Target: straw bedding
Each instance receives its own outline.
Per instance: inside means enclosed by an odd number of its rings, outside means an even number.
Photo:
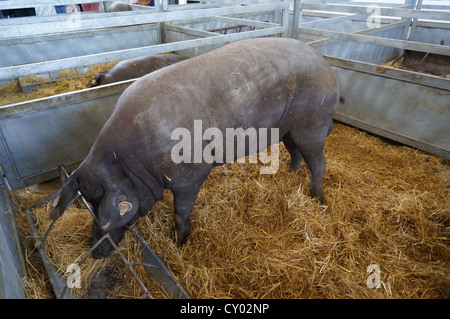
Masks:
[[[304,164],[298,174],[289,171],[289,155],[280,142],[280,168],[275,175],[260,175],[260,164],[228,164],[215,168],[201,189],[191,217],[191,237],[181,250],[173,242],[173,198],[168,190],[147,216],[136,223],[136,227],[187,292],[194,298],[448,298],[450,294],[449,241],[450,161],[404,146],[394,145],[356,129],[337,123],[325,146],[327,164],[324,180],[324,190],[328,201],[327,206],[322,206],[308,196],[309,177]],[[83,298],[139,298],[144,292],[127,271],[115,253],[110,259],[94,261],[90,256],[81,269],[81,289],[70,289],[73,295]],[[56,267],[64,274],[69,264],[78,262],[89,249],[91,216],[78,204],[73,204],[56,223],[47,240],[46,249]],[[53,298],[48,282],[40,265],[22,213],[18,217],[22,230],[29,277],[25,284],[30,298]],[[60,186],[53,181],[15,192],[22,210]],[[119,246],[129,260],[140,261],[140,246],[129,232]],[[371,263],[380,266],[380,288],[368,288],[366,281],[371,274],[366,271]],[[49,204],[33,211],[42,235],[48,224]],[[143,269],[136,268],[155,298],[165,297],[150,280]]]

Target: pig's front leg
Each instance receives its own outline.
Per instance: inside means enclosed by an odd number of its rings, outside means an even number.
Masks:
[[[189,219],[198,194],[199,189],[208,176],[209,173],[197,179],[188,185],[180,187],[173,187],[171,188],[174,198],[175,231],[175,237],[178,247],[180,247],[184,245],[190,233],[190,224]]]
[[[180,247],[184,245],[190,233],[190,225],[189,218],[193,208],[197,195],[197,193],[193,194],[193,193],[189,191],[183,192],[177,191],[176,193],[174,190],[174,203],[175,225],[175,238],[178,246]]]

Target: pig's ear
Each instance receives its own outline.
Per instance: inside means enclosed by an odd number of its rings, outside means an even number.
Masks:
[[[53,207],[50,213],[50,218],[55,220],[60,217],[67,208],[72,204],[74,200],[78,197],[79,183],[78,179],[75,174],[72,174],[59,191],[58,195],[56,197],[53,201]]]

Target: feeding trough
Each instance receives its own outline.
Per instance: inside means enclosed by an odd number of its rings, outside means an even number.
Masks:
[[[31,75],[47,77],[50,82],[58,80],[60,70],[77,70],[79,76],[90,66],[150,54],[173,52],[189,57],[205,52],[229,42],[247,38],[273,35],[298,37],[326,55],[338,78],[342,98],[334,119],[448,159],[449,155],[449,78],[385,66],[408,50],[448,57],[448,40],[441,41],[448,33],[449,14],[446,7],[421,6],[422,1],[411,1],[395,6],[378,5],[380,19],[376,21],[369,6],[295,1],[289,13],[289,1],[218,1],[173,6],[164,1],[151,8],[133,6],[133,11],[110,13],[104,12],[111,2],[103,1],[99,12],[0,20],[0,45],[7,58],[0,61],[0,84]],[[156,246],[166,243],[163,239],[153,248],[136,229],[130,229],[128,246],[138,245],[142,257],[138,260],[127,259],[120,247],[116,251],[117,260],[138,283],[139,291],[134,297],[150,297],[151,293],[139,283],[144,268],[166,297],[187,298],[192,290],[196,296],[251,297],[283,296],[324,297],[336,285],[353,280],[347,291],[364,291],[357,296],[369,297],[380,296],[379,292],[365,288],[365,264],[361,285],[352,276],[351,259],[364,263],[362,247],[375,256],[369,248],[382,242],[372,223],[382,223],[369,212],[360,216],[355,210],[349,210],[344,217],[336,215],[340,196],[347,196],[345,186],[352,178],[335,176],[336,168],[331,157],[331,176],[328,181],[336,199],[325,212],[307,202],[300,189],[293,193],[277,192],[259,198],[247,182],[224,166],[208,185],[223,194],[233,194],[231,185],[243,184],[251,191],[242,193],[241,203],[228,202],[227,210],[213,227],[201,220],[214,218],[206,213],[224,205],[220,198],[212,196],[217,206],[204,201],[198,205],[206,207],[197,223],[197,235],[212,234],[202,244],[193,243],[213,257],[197,268],[188,249],[182,257],[191,260],[192,265],[175,266],[181,253],[174,253],[170,246],[166,251]],[[59,165],[64,164],[68,171],[73,171],[88,152],[99,131],[110,115],[119,96],[134,80],[126,81],[0,106],[0,163],[2,170],[0,208],[7,213],[1,215],[0,279],[0,298],[25,298],[23,287],[27,272],[15,219],[12,192],[59,177]],[[415,193],[408,192],[395,204],[382,204],[382,214],[393,226],[397,221],[412,240],[398,251],[397,259],[405,258],[405,249],[430,249],[445,256],[445,222],[439,221],[446,208],[431,206],[430,201],[445,203],[445,193],[421,191],[418,185]],[[32,230],[32,234],[57,298],[72,298],[65,272],[57,271],[44,245],[59,231],[36,219],[49,215],[46,207],[54,195],[46,195],[27,206],[24,211]],[[448,185],[448,176],[438,158],[415,153],[410,157],[392,154],[388,151],[382,167],[391,168],[385,161],[429,162],[432,183]],[[401,214],[404,205],[412,210],[429,203],[432,216],[418,223],[440,236],[423,237],[422,244],[408,232],[410,225],[417,226],[414,214]],[[228,267],[214,263],[214,257],[221,261],[222,247],[233,253],[229,259],[241,265],[217,276],[229,286],[216,292],[210,275]],[[365,148],[353,145],[344,137],[335,137],[333,141],[349,154],[357,154],[367,162]],[[394,284],[403,281],[398,273],[390,273],[388,278],[384,277],[382,297],[396,296]],[[431,273],[420,263],[418,277],[442,278],[443,261],[437,257]],[[261,208],[253,215],[246,215],[248,207],[267,201],[270,209],[278,208],[270,216],[260,216]],[[344,198],[364,212],[363,197],[375,198],[369,194]],[[88,249],[70,262],[81,267],[90,261]],[[287,291],[283,290],[286,269],[298,288]],[[268,180],[256,179],[256,189],[270,194]],[[93,218],[81,199],[72,209],[85,212],[84,219]],[[422,289],[424,296],[442,295],[446,288],[437,285],[432,294]],[[170,211],[171,200],[165,197],[157,212]],[[303,216],[321,215],[320,222],[301,223]],[[373,169],[365,170],[358,186],[363,189]],[[274,248],[267,250],[261,247],[262,232]],[[180,270],[184,284],[179,284],[169,269]],[[327,224],[326,215],[331,211],[340,223]],[[163,219],[154,218],[163,233],[169,223]],[[358,252],[340,259],[339,251],[347,252],[356,246]],[[392,149],[369,139],[370,144],[379,149]],[[329,271],[333,258],[339,259],[340,266]],[[402,186],[385,182],[387,192]],[[283,175],[285,179],[279,188],[298,177]],[[0,9],[14,8],[15,4],[0,2]],[[357,238],[348,248],[344,236]],[[344,156],[342,152],[329,150],[330,157]],[[280,237],[289,240],[289,249],[281,245]],[[194,281],[204,271],[204,285]],[[301,255],[318,257],[302,263]],[[417,270],[401,265],[401,269],[412,274]],[[275,268],[271,265],[281,261],[287,268]],[[254,251],[261,251],[254,260],[247,262]],[[385,259],[393,259],[391,251],[384,251]],[[50,4],[67,4],[72,1],[59,0]],[[296,242],[306,243],[304,248],[294,248]],[[35,90],[24,82],[22,90]],[[261,224],[262,217],[268,218],[270,225]],[[222,176],[229,176],[234,182],[226,183]],[[234,226],[230,229],[224,226],[229,219]],[[50,1],[40,0],[35,4],[48,5]],[[292,208],[301,211],[301,215],[291,213]],[[386,212],[400,212],[395,218]],[[218,234],[222,227],[229,235]],[[338,125],[337,132],[348,132]],[[442,176],[431,174],[441,169]],[[398,242],[386,235],[386,241]],[[242,288],[244,280],[250,289]],[[381,266],[383,261],[374,257]],[[382,267],[383,274],[390,271]],[[436,246],[429,246],[434,239]]]
[[[104,241],[109,241],[112,245],[129,272],[133,275],[135,279],[142,288],[144,292],[140,298],[154,298],[139,277],[134,268],[138,266],[144,267],[162,288],[169,298],[185,299],[190,298],[188,294],[179,285],[176,280],[150,248],[146,242],[137,231],[129,227],[128,229],[141,243],[143,247],[143,262],[137,262],[129,261],[123,254],[108,234],[106,234],[96,242],[75,267],[74,271],[74,275],[76,275],[84,261],[89,257],[94,249]],[[70,298],[70,294],[67,293],[67,289],[72,285],[70,278],[64,282],[58,274],[57,270],[54,268],[49,260],[45,251],[45,241],[50,232],[54,222],[51,223],[43,237],[40,236],[38,230],[35,226],[36,222],[33,217],[32,209],[54,200],[58,194],[57,190],[29,208],[25,212],[35,240],[38,245],[39,252],[50,279],[52,287],[57,297],[63,299]],[[95,223],[99,223],[90,206],[84,198],[80,195],[79,196],[86,208],[92,216]],[[60,165],[61,181],[67,179],[68,175],[64,168]]]

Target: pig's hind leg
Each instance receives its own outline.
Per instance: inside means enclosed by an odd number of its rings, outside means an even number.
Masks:
[[[302,156],[300,152],[293,141],[289,133],[287,133],[282,139],[283,143],[288,151],[290,155],[291,160],[290,165],[291,170],[295,171],[296,173],[299,169],[301,165],[302,161]]]
[[[291,160],[298,166],[299,159],[303,158],[309,170],[310,178],[310,188],[311,196],[318,199],[321,204],[326,204],[326,201],[322,185],[324,172],[325,170],[326,159],[323,152],[325,141],[329,129],[325,127],[324,132],[315,132],[315,134],[309,134],[303,130],[294,130],[289,133],[289,147],[287,147],[291,155]],[[295,148],[301,154],[300,158],[293,149]],[[294,169],[293,164],[291,161],[291,169]]]

